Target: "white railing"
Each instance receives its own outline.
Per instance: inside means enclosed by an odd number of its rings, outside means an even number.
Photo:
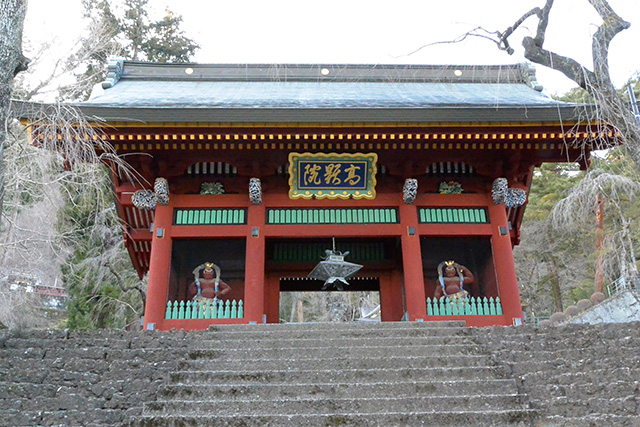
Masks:
[[[622,276],[617,279],[606,287],[606,296],[610,297],[624,290],[633,289],[637,290],[640,289],[640,277],[636,276],[628,277]]]

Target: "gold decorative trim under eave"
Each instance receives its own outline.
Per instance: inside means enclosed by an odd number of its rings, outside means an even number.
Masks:
[[[207,134],[203,133],[191,134],[114,134],[106,137],[112,141],[170,141],[174,142],[195,141],[232,141],[248,143],[267,140],[272,141],[303,141],[307,144],[311,141],[354,141],[369,142],[377,140],[401,141],[472,141],[504,140],[559,139],[564,140],[569,139],[614,138],[613,132],[526,132],[510,133],[496,132],[492,133],[464,132],[434,133],[378,133],[374,134],[366,133],[338,133],[334,132],[329,134],[321,133],[301,133],[253,134],[243,133]],[[620,137],[619,131],[614,137]]]
[[[134,143],[126,144],[114,143],[116,151],[122,150],[133,151],[190,150],[299,150],[315,150],[319,149],[336,150],[399,150],[501,150],[532,150],[567,150],[567,145],[563,143],[539,142],[504,143],[481,142],[477,143],[377,143],[364,144],[356,143],[329,143],[321,145],[317,144],[299,143],[209,143],[202,144],[194,143]],[[580,148],[575,145],[568,148]]]
[[[294,133],[192,133],[174,133],[170,134],[152,133],[122,133],[105,135],[105,140],[113,143],[117,150],[208,150],[213,149],[254,150],[293,150],[325,150],[410,149],[437,149],[441,150],[464,149],[538,149],[541,142],[544,150],[547,145],[552,149],[574,148],[595,138],[611,139],[620,137],[620,133],[584,131],[576,132],[534,132],[530,131],[516,132],[466,132],[462,131],[421,133],[417,132],[405,133],[353,133],[332,131],[327,133],[314,132],[304,133],[299,131]],[[36,141],[46,138],[53,141],[54,135],[38,135],[35,128],[32,138]],[[58,140],[62,139],[62,135],[57,135]],[[94,140],[98,139],[98,135],[93,135]],[[88,140],[86,134],[83,139]]]

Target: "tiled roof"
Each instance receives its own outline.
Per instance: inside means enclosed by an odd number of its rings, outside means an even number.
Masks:
[[[482,123],[530,122],[570,120],[576,117],[576,105],[556,101],[543,94],[531,66],[524,64],[496,66],[336,65],[159,64],[112,60],[107,81],[102,84],[102,91],[96,91],[88,101],[76,104],[86,114],[111,122],[148,122],[159,123],[198,122],[208,123],[225,122],[403,122],[422,123],[453,122]]]

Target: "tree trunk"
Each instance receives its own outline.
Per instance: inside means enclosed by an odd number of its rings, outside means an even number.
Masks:
[[[2,214],[5,189],[4,184],[4,176],[3,157],[7,136],[7,129],[9,114],[10,101],[13,79],[21,71],[26,70],[28,61],[22,53],[22,34],[26,9],[26,0],[1,0],[0,5],[0,219]]]
[[[604,198],[598,193],[595,204],[596,222],[596,253],[597,255],[595,269],[595,292],[602,292],[603,288],[604,274],[603,275],[604,257],[603,251],[604,235]]]
[[[547,229],[547,233],[549,244],[551,250],[549,253],[549,260],[551,267],[551,277],[550,281],[551,289],[551,295],[553,299],[556,312],[563,312],[562,291],[561,291],[559,274],[556,256],[554,254],[554,240],[550,223],[548,223]]]
[[[535,63],[561,72],[591,94],[597,107],[594,119],[598,119],[607,124],[602,130],[609,134],[610,126],[620,133],[620,138],[611,139],[606,137],[599,141],[595,141],[594,145],[602,144],[606,146],[622,142],[639,170],[640,168],[640,126],[628,106],[617,92],[611,80],[609,69],[609,49],[611,41],[622,31],[629,28],[631,24],[616,14],[607,0],[587,0],[603,22],[592,35],[592,70],[570,57],[562,55],[544,48],[549,17],[555,0],[546,0],[543,8],[536,7],[528,11],[510,27],[502,32],[495,32],[498,36],[496,41],[499,48],[512,55],[513,51],[508,38],[530,17],[535,16],[539,19],[535,37],[527,36],[522,39],[525,58]]]
[[[303,303],[302,299],[298,297],[297,300],[297,322],[299,323],[303,323]]]
[[[293,323],[296,318],[296,313],[298,305],[297,306],[298,296],[298,292],[294,292],[293,294],[292,292],[292,300],[290,316],[289,321],[291,323]]]

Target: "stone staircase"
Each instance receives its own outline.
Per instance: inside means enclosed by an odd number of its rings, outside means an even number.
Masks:
[[[536,329],[528,326],[516,328],[490,328],[471,330],[475,342],[482,346],[496,363],[504,366],[509,376],[517,379],[519,392],[528,396],[532,408],[540,412],[536,426],[595,426],[640,426],[640,322],[616,324],[582,325],[569,325]]]
[[[426,425],[447,426],[639,426],[640,373],[640,324],[587,326],[577,325],[555,328],[466,328],[462,322],[356,323],[220,326],[204,332],[132,332],[104,331],[88,333],[33,331],[12,332],[0,331],[0,426],[128,425],[133,426],[383,426]]]
[[[199,348],[190,350],[189,359],[180,370],[171,374],[170,383],[161,387],[156,401],[145,404],[142,415],[133,418],[131,425],[140,426],[192,425],[295,426],[384,425],[508,425],[527,424],[537,412],[528,408],[526,396],[518,393],[516,380],[505,377],[502,368],[493,364],[470,339],[469,330],[461,323],[331,324],[304,324],[222,327],[199,338]]]

